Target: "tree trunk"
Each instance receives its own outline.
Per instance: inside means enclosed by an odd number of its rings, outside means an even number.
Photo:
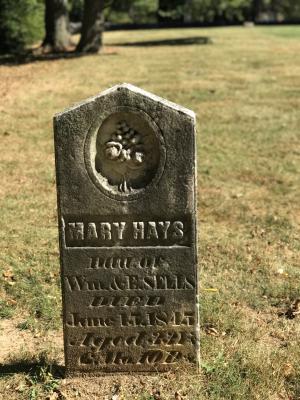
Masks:
[[[191,23],[193,20],[193,0],[186,0],[185,3],[184,8],[184,12],[183,19],[185,23]]]
[[[261,9],[261,0],[253,0],[252,3],[252,21],[255,22],[258,20]]]
[[[166,0],[160,0],[158,1],[158,5],[157,16],[158,22],[164,22],[168,20],[168,16],[167,18],[166,15],[165,15],[168,10],[168,6]]]
[[[64,51],[70,46],[71,42],[70,38],[71,38],[68,27],[69,23],[67,3],[68,3],[68,0],[45,0],[45,24],[46,34],[42,46],[52,51]]]
[[[102,47],[102,35],[104,28],[103,5],[103,1],[99,0],[85,0],[84,5],[84,12],[82,28],[80,40],[76,49],[76,51],[80,52],[95,53],[99,52]]]

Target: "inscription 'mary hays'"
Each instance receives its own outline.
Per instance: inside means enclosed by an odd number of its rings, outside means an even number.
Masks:
[[[166,371],[186,359],[197,364],[199,357],[199,328],[197,300],[196,214],[195,197],[195,117],[193,112],[128,84],[123,84],[112,88],[56,115],[54,119],[60,246],[64,320],[64,334],[66,369],[68,374],[88,373]]]

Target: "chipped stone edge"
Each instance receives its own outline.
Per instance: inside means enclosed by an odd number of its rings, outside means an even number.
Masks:
[[[193,119],[195,119],[195,113],[191,110],[165,99],[158,96],[128,83],[123,83],[114,86],[98,94],[67,108],[61,112],[55,114],[53,119],[58,119],[66,113],[73,111],[82,106],[93,102],[120,89],[127,89],[130,91],[151,99],[156,102],[160,103],[174,110],[174,109],[178,111],[187,115]]]

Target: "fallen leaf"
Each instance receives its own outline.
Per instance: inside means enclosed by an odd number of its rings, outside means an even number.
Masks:
[[[300,314],[300,299],[298,299],[294,301],[286,312],[285,314],[287,318],[292,319],[296,317],[296,316]]]
[[[17,303],[17,301],[13,299],[9,299],[11,298],[7,299],[7,303],[10,305],[16,305]]]
[[[161,400],[161,398],[160,391],[156,389],[155,388],[152,392],[153,399],[156,400]]]
[[[292,319],[296,318],[296,316],[300,314],[300,299],[296,299],[295,301],[291,303],[291,304],[285,312],[284,311],[279,313],[278,315],[280,316],[284,316],[288,319]]]
[[[209,335],[214,336],[219,336],[219,332],[214,327],[210,326],[209,326],[205,328],[205,332]]]
[[[119,395],[121,387],[120,384],[116,384],[118,383],[114,384],[112,391],[112,396],[111,394],[110,400],[119,400]]]
[[[285,377],[287,377],[291,376],[294,372],[294,368],[292,364],[288,363],[287,363],[283,365],[283,373]]]
[[[17,391],[21,393],[24,392],[25,388],[26,387],[22,384],[21,384],[16,388],[16,392]]]
[[[241,193],[233,193],[232,196],[233,199],[237,199],[243,196],[243,194]]]
[[[46,400],[58,400],[59,398],[59,394],[55,392],[46,397]]]
[[[14,277],[14,276],[11,270],[8,270],[3,272],[3,276],[5,279],[6,280],[15,278]]]

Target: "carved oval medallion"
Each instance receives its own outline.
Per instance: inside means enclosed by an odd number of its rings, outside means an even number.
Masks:
[[[119,107],[116,111],[107,116],[106,114],[98,126],[93,128],[89,133],[86,143],[85,154],[86,163],[89,174],[96,186],[109,196],[118,199],[133,199],[152,187],[157,183],[162,173],[165,160],[165,148],[162,137],[156,124],[147,114],[142,111],[125,107]]]

